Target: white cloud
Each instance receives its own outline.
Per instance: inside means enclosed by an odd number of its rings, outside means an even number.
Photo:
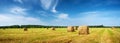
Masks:
[[[64,13],[62,13],[58,15],[58,18],[61,19],[68,19],[69,17],[69,15]]]
[[[20,14],[25,15],[26,14],[25,10],[26,12],[26,9],[19,7],[14,7],[10,9],[10,12],[14,14]]]
[[[76,26],[83,25],[103,25],[101,24],[108,26],[116,26],[120,25],[120,21],[119,23],[120,19],[120,18],[115,17],[119,15],[116,14],[120,14],[120,13],[117,13],[120,11],[91,11],[89,12],[84,12],[80,13],[80,15],[74,18],[72,18],[68,16],[70,18],[68,19],[56,19],[49,23],[49,24],[58,25],[67,25],[65,26],[71,25],[73,26],[78,25]],[[60,16],[57,17],[62,18],[62,17],[65,18],[62,16],[58,17]],[[81,17],[81,15],[82,15],[82,16]]]
[[[56,13],[57,11],[56,12],[56,7],[58,3],[58,0],[56,0],[53,6],[52,11],[52,12]]]
[[[19,25],[32,24],[37,24],[35,25],[39,24],[41,25],[46,24],[44,22],[37,18],[30,17],[20,16],[21,15],[17,16],[19,15],[7,14],[0,14],[0,19],[1,17],[0,22],[0,24],[3,25]]]
[[[50,10],[54,13],[56,13],[58,12],[54,9]]]
[[[107,26],[112,25],[119,25],[119,23],[120,19],[116,17],[113,16],[116,16],[118,14],[120,14],[120,13],[117,12],[119,11],[93,11],[89,12],[86,12],[80,13],[80,15],[83,14],[84,16],[79,18],[75,18],[82,21],[86,24],[89,25],[99,25],[103,24],[104,25],[109,25]]]
[[[47,17],[48,16],[46,12],[44,11],[38,11],[36,12],[42,16]]]
[[[52,0],[40,0],[43,8],[46,10],[48,10],[50,7],[52,3]]]
[[[23,0],[15,0],[13,1],[18,2],[22,4],[23,2]]]
[[[56,11],[56,7],[58,3],[58,0],[40,0],[42,8],[46,10],[48,10],[54,13],[58,12]]]
[[[56,19],[52,20],[53,21],[47,24],[52,25],[62,25],[60,26],[65,25],[71,25],[73,23],[68,22],[71,20],[68,14],[64,13],[59,13],[61,14],[55,15]]]

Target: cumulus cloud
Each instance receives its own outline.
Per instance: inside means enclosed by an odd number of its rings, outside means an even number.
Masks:
[[[58,3],[58,0],[40,0],[42,8],[46,10],[48,10],[54,13],[58,12],[56,11],[56,7]]]
[[[68,19],[69,17],[69,15],[64,13],[62,13],[58,15],[58,18],[61,19]]]
[[[26,12],[26,9],[19,7],[14,7],[10,9],[10,12],[14,14],[20,14],[25,15],[26,14],[25,10]]]

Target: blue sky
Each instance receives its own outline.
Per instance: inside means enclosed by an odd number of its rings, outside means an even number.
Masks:
[[[120,0],[0,0],[0,25],[25,25],[29,24],[34,25],[54,25],[67,26],[76,25],[74,26],[83,25],[100,25],[102,24],[106,26],[119,26],[120,24]]]

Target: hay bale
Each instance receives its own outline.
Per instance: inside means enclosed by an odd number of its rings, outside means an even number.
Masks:
[[[28,27],[27,29],[25,26],[24,31],[28,31]]]
[[[55,27],[51,27],[52,30],[55,30]]]
[[[115,29],[115,27],[111,27],[111,29]]]
[[[85,35],[89,34],[89,27],[87,26],[79,26],[78,30],[78,34],[81,35]]]
[[[73,26],[68,26],[67,28],[67,32],[74,32],[75,31]]]
[[[48,30],[50,28],[45,28]]]
[[[74,29],[77,30],[78,30],[77,26],[74,26]]]

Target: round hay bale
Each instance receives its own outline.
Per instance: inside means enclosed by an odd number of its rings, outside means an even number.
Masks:
[[[89,27],[87,26],[79,26],[78,30],[78,34],[81,35],[85,35],[89,34]]]
[[[48,30],[50,28],[45,28]]]
[[[115,27],[113,27],[110,29],[115,29]]]
[[[55,30],[55,27],[51,27],[52,30]]]
[[[25,26],[24,31],[28,31],[28,27],[27,29]]]
[[[74,32],[75,31],[73,26],[68,26],[67,28],[67,32]]]

